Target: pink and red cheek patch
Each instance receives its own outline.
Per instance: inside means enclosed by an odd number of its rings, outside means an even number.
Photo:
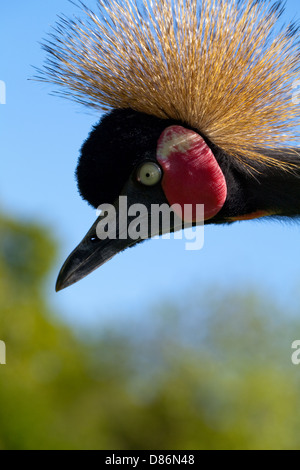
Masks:
[[[184,221],[189,222],[202,222],[197,217],[196,204],[204,204],[204,220],[214,217],[220,210],[223,206],[227,195],[227,187],[225,178],[220,167],[212,152],[201,136],[192,131],[180,126],[170,126],[164,130],[158,141],[157,152],[157,159],[163,169],[164,173],[162,180],[162,187],[166,197],[170,205],[179,204],[181,208],[181,215],[184,214]],[[191,211],[184,210],[184,205],[190,205]]]

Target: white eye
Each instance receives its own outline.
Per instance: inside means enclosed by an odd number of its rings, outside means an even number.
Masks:
[[[148,162],[143,164],[138,168],[137,173],[137,180],[141,183],[148,186],[152,186],[156,184],[160,181],[162,175],[162,171],[160,167],[160,166],[153,162]]]

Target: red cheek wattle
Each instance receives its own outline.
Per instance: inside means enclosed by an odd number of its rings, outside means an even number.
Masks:
[[[158,142],[157,151],[157,159],[163,169],[162,187],[166,197],[170,205],[179,204],[181,208],[181,214],[184,221],[191,222],[202,222],[197,217],[196,204],[204,204],[204,220],[214,217],[220,210],[223,206],[227,195],[227,190],[226,181],[222,171],[212,152],[200,135],[192,131],[180,126],[169,126],[161,135]]]

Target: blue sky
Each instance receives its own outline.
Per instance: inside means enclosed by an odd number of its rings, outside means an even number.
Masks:
[[[54,287],[57,274],[65,258],[86,233],[96,218],[95,212],[78,196],[74,175],[79,150],[94,123],[101,117],[97,114],[90,114],[80,106],[49,94],[52,90],[52,86],[28,80],[34,73],[32,66],[42,66],[44,55],[39,43],[47,34],[60,13],[73,14],[77,9],[67,0],[30,0],[23,2],[14,0],[10,2],[1,2],[0,11],[1,64],[0,77],[6,84],[6,105],[0,105],[0,209],[6,213],[26,221],[36,221],[45,225],[54,235],[60,246],[58,258],[45,288],[47,297],[64,318],[72,324],[91,325],[104,319],[116,320],[119,314],[140,314],[152,304],[158,304],[161,298],[182,298],[190,288],[204,293],[207,289],[257,288],[262,292],[266,292],[278,302],[292,303],[297,298],[300,285],[300,238],[298,225],[266,221],[254,221],[237,223],[229,227],[206,227],[204,248],[200,252],[186,251],[184,240],[152,240],[126,251],[77,284],[59,293],[55,293]],[[294,0],[287,0],[285,19],[293,19],[298,16],[299,4]],[[94,7],[94,0],[86,0],[89,6]]]

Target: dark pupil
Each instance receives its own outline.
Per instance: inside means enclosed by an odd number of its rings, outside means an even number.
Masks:
[[[146,173],[146,177],[149,178],[150,177],[150,173]]]

